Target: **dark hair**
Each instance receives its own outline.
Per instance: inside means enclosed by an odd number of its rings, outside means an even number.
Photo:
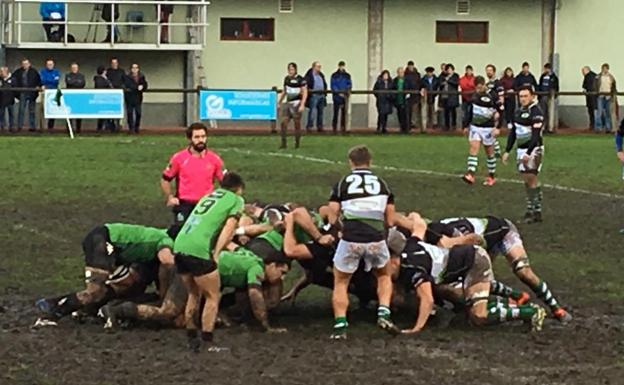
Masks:
[[[429,66],[425,68],[425,72],[427,73],[431,73],[435,72],[435,71],[434,67],[430,66]]]
[[[496,66],[492,64],[488,64],[487,66],[486,64],[486,69],[488,68],[492,68],[493,72],[496,72]]]
[[[610,68],[610,67],[608,63],[603,63],[605,64],[602,64],[601,68],[611,69]]]
[[[78,62],[74,61],[73,60],[70,64],[70,67],[74,65],[78,65]]]
[[[362,166],[369,165],[371,161],[372,156],[367,146],[365,145],[358,145],[351,148],[348,153],[348,157],[351,162],[356,166]]]
[[[47,61],[53,61],[51,62],[55,63],[55,60],[53,58],[49,57],[45,59],[45,63],[49,62]]]
[[[294,62],[290,62],[289,64],[288,62],[287,68],[291,66],[295,69],[296,72],[297,70],[297,64]]]
[[[111,57],[110,61],[111,59],[111,61],[115,60],[118,61],[118,58],[116,57]]]
[[[410,65],[413,66],[414,65],[414,61],[411,60],[407,62],[407,65],[410,66]]]
[[[453,70],[454,72],[455,68],[454,65],[449,63],[449,65],[448,63],[445,67],[445,71],[448,71],[449,69],[449,68]]]
[[[98,66],[96,71],[97,75],[102,75],[106,70],[107,69],[103,66],[102,65]]]
[[[526,62],[526,61],[522,63],[522,67],[529,67],[530,66],[528,62]]]
[[[340,67],[341,66],[345,66],[346,64],[345,62],[341,60],[341,61],[338,62],[338,66]]]
[[[547,64],[544,64],[543,68],[546,69],[551,69],[551,64],[549,63],[545,63]]]
[[[193,133],[193,131],[200,130],[204,130],[207,136],[208,134],[208,129],[203,123],[199,122],[195,122],[190,125],[186,130],[186,137],[191,140]]]
[[[239,174],[232,172],[227,172],[224,176],[220,184],[221,188],[232,191],[234,191],[240,188],[244,188],[245,186],[244,182],[242,178]]]
[[[392,78],[392,77],[389,71],[387,70],[383,70],[380,74],[378,78],[379,79],[383,79],[383,75],[386,74],[387,74],[390,79]]]
[[[505,76],[508,71],[511,71],[513,77],[514,74],[513,69],[510,67],[506,67],[504,71],[504,74]]]
[[[25,57],[21,59],[21,62],[27,61],[30,62],[30,59],[27,58]]]
[[[474,81],[475,86],[484,85],[485,85],[485,78],[482,76],[477,76]]]
[[[534,95],[534,90],[532,86],[530,85],[526,85],[521,87],[520,87],[518,91],[518,94],[523,91],[529,91],[531,95]]]
[[[465,70],[474,70],[472,66],[473,65],[467,65],[465,68]]]

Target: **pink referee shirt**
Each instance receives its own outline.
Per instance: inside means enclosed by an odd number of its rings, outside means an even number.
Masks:
[[[201,199],[204,195],[212,193],[214,189],[213,181],[216,179],[220,182],[223,178],[223,160],[215,153],[206,149],[199,157],[193,155],[188,148],[175,153],[172,157],[167,167],[163,172],[163,178],[168,181],[176,180],[177,190],[177,198],[183,201],[195,203]]]

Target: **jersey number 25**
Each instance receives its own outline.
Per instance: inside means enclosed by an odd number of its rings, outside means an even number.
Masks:
[[[348,184],[347,192],[349,195],[354,194],[361,194],[365,192],[371,195],[375,195],[379,194],[381,190],[381,186],[379,182],[378,177],[374,175],[365,175],[363,176],[355,174],[350,174],[345,180]]]

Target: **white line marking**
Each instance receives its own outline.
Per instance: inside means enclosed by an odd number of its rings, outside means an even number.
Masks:
[[[258,155],[291,159],[296,159],[311,162],[336,165],[342,165],[344,162],[339,162],[328,159],[301,155],[277,152],[257,152],[249,150],[244,150],[237,148],[224,148],[220,151],[229,151],[249,155]],[[389,166],[377,165],[371,167],[388,171],[394,171],[432,176],[448,178],[458,178],[462,175],[450,173],[428,170]],[[624,195],[615,194],[588,190],[554,184],[542,184],[543,187],[550,189],[561,191],[597,196],[614,199],[624,199]],[[498,182],[517,184],[524,184],[520,180],[501,178],[497,178]]]

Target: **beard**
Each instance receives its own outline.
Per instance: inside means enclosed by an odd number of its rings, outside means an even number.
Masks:
[[[206,143],[199,143],[195,144],[192,144],[193,149],[198,152],[201,152],[205,150],[206,148]]]

